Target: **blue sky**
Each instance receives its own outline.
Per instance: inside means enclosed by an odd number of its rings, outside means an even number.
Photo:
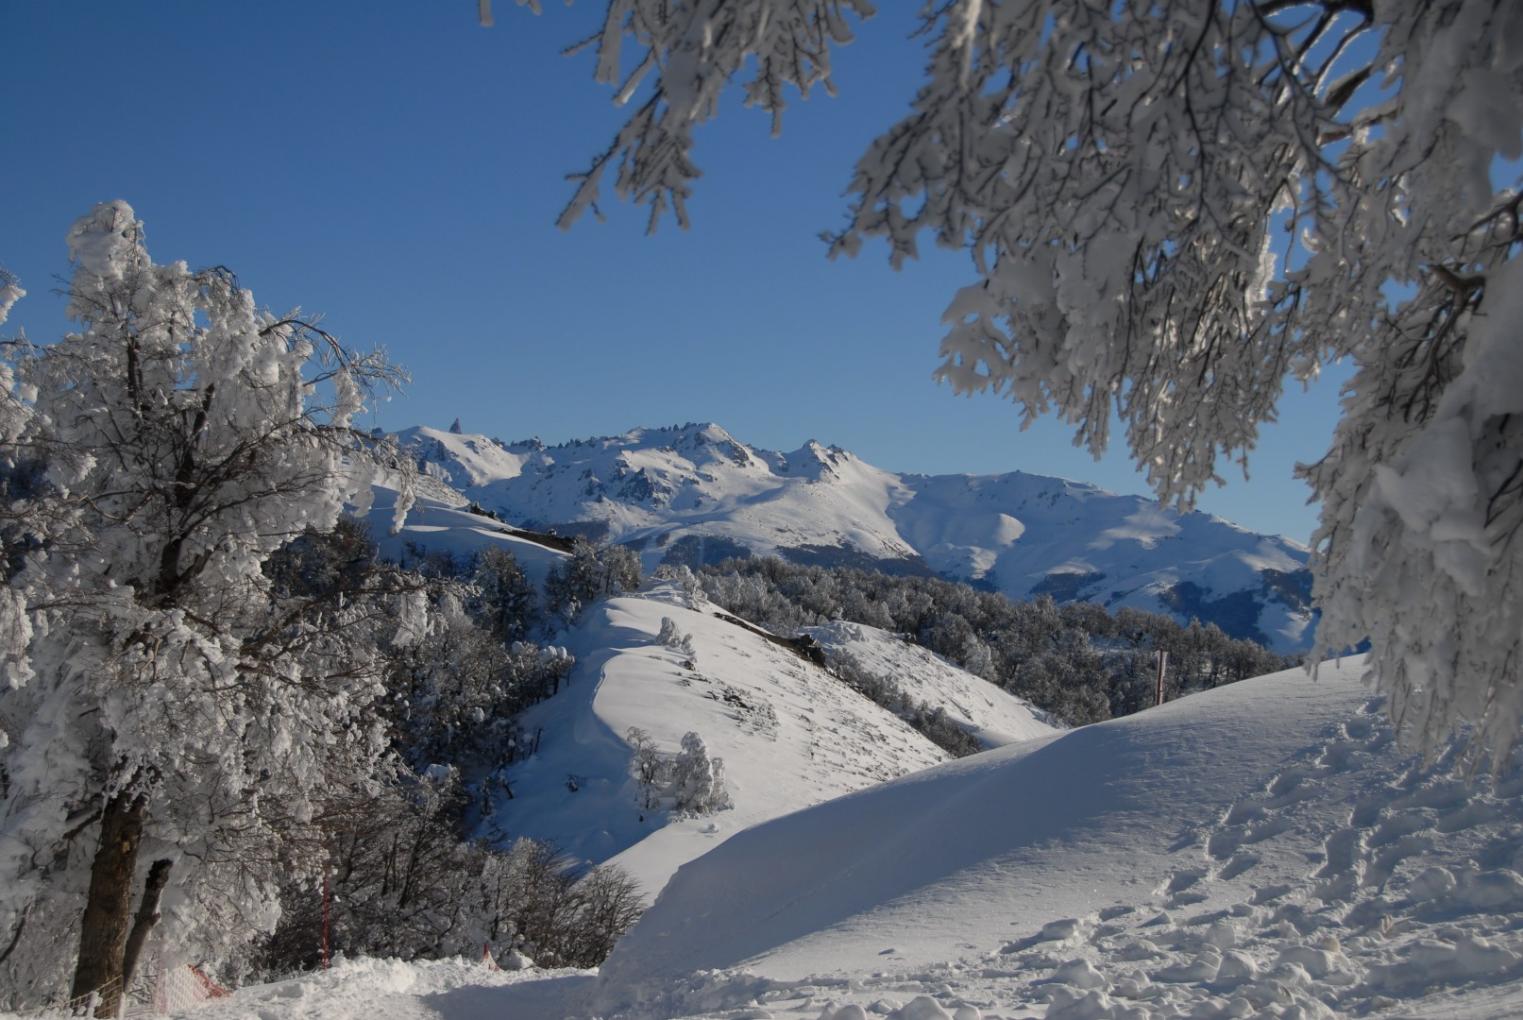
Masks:
[[[781,138],[770,139],[767,117],[738,103],[700,132],[696,158],[703,171],[688,232],[669,224],[647,238],[644,210],[604,201],[605,223],[587,219],[568,234],[553,226],[574,172],[606,144],[622,115],[591,77],[591,57],[558,54],[597,23],[602,5],[589,0],[534,16],[498,0],[496,28],[478,28],[473,0],[402,2],[119,3],[0,0],[0,71],[8,100],[0,184],[0,259],[30,292],[10,321],[42,341],[66,328],[56,288],[68,269],[63,237],[70,222],[97,201],[123,197],[139,212],[156,260],[229,265],[262,302],[281,311],[298,304],[355,347],[384,346],[415,380],[366,424],[450,424],[512,440],[538,434],[549,441],[692,420],[715,420],[752,445],[790,450],[810,438],[841,445],[882,467],[899,471],[991,473],[1019,469],[1089,480],[1120,492],[1146,489],[1121,447],[1094,463],[1055,421],[1020,432],[1013,405],[991,397],[957,398],[933,380],[942,308],[974,271],[961,253],[933,251],[896,274],[876,246],[854,261],[827,262],[817,233],[841,222],[850,167],[869,140],[901,112],[919,80],[922,41],[908,38],[917,4],[892,1],[837,58],[838,96],[792,103]],[[1316,517],[1292,464],[1321,456],[1332,432],[1340,370],[1306,393],[1288,393],[1279,424],[1267,429],[1247,483],[1234,468],[1200,505],[1252,528],[1306,540]]]

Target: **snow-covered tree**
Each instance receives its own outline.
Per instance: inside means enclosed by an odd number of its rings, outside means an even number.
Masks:
[[[707,599],[699,578],[687,564],[663,563],[653,572],[653,577],[659,580],[673,581],[684,597],[687,609],[699,609]]]
[[[579,537],[574,541],[572,555],[558,567],[551,569],[545,583],[546,608],[552,613],[558,613],[569,619],[575,618],[583,608],[597,600],[637,589],[641,582],[639,559],[631,549],[616,545],[595,545]]]
[[[1372,666],[1404,735],[1427,747],[1469,722],[1481,747],[1503,755],[1523,726],[1523,543],[1523,362],[1519,155],[1523,155],[1523,5],[1497,0],[1284,0],[1076,3],[1071,0],[951,0],[923,6],[928,74],[907,115],[875,140],[855,168],[848,223],[828,238],[831,254],[855,254],[873,237],[885,240],[895,265],[916,254],[922,237],[969,252],[976,277],[949,304],[938,375],[960,392],[995,392],[1016,402],[1025,422],[1052,412],[1076,428],[1076,441],[1099,454],[1119,417],[1129,448],[1162,498],[1188,505],[1230,460],[1244,466],[1288,379],[1307,381],[1334,358],[1356,366],[1330,453],[1303,471],[1323,507],[1314,563],[1321,654],[1373,640]],[[873,13],[867,0],[610,0],[596,48],[596,76],[635,111],[581,178],[562,223],[592,208],[611,166],[615,192],[686,223],[684,203],[699,172],[692,156],[695,126],[716,114],[722,88],[747,67],[746,98],[778,119],[787,87],[829,86],[831,47],[850,39],[848,16]]]
[[[682,632],[674,620],[670,617],[663,616],[657,638],[658,643],[680,654],[689,664],[689,669],[696,658],[691,635]]]
[[[647,730],[637,727],[629,727],[624,738],[631,751],[631,770],[639,788],[639,807],[649,811],[657,806],[668,769],[667,764]]]
[[[217,962],[228,948],[273,925],[274,882],[296,862],[282,859],[281,832],[309,822],[317,796],[334,783],[365,783],[386,746],[385,730],[371,709],[383,670],[380,635],[408,635],[411,598],[403,589],[362,592],[331,584],[303,596],[284,591],[264,568],[272,555],[300,534],[333,530],[346,501],[363,505],[370,491],[372,448],[349,429],[370,385],[396,382],[399,373],[378,356],[356,356],[295,312],[281,317],[260,310],[230,272],[152,262],[130,206],[111,201],[82,217],[67,235],[74,268],[68,310],[80,329],[47,346],[11,343],[4,366],[5,408],[25,419],[0,437],[9,466],[31,459],[46,466],[40,485],[7,505],[0,734],[5,780],[0,817],[0,918],[13,986],[36,997],[56,995],[72,967],[72,993],[102,992],[102,1015],[116,1008],[131,952],[158,914],[146,891],[131,936],[133,900],[146,874],[156,874],[172,940],[195,958]]]
[[[731,801],[725,785],[723,759],[708,756],[706,745],[696,732],[688,732],[682,738],[681,749],[672,762],[671,789],[675,809],[680,812],[695,814],[707,814],[730,807]]]
[[[510,552],[490,546],[476,557],[471,577],[476,593],[473,599],[473,613],[489,627],[494,637],[506,645],[524,638],[536,623],[538,609],[536,590]]]

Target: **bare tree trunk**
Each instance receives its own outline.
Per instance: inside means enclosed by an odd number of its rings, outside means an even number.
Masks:
[[[124,990],[130,987],[147,938],[160,918],[158,906],[163,890],[167,884],[172,863],[170,859],[160,859],[153,862],[148,873],[142,898],[130,932],[127,938],[124,951],[122,983]]]
[[[100,991],[96,1017],[111,1017],[117,1015],[123,994],[122,977],[130,913],[133,878],[146,815],[146,798],[136,793],[122,792],[109,799],[102,811],[100,841],[93,862],[88,894],[82,921],[80,945],[71,995],[76,998]]]

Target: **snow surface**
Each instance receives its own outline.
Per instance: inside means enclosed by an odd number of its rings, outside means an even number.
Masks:
[[[542,728],[540,752],[508,772],[514,799],[501,802],[493,817],[510,834],[547,839],[584,861],[612,861],[630,872],[652,898],[676,869],[751,825],[945,761],[947,755],[905,723],[790,649],[780,647],[707,602],[692,608],[676,585],[658,583],[645,593],[598,603],[564,642],[578,659],[566,689],[528,712],[522,724],[530,734]],[[1026,703],[881,631],[857,627],[848,644],[915,694],[1000,741],[1054,732]],[[632,726],[645,730],[664,753],[675,754],[686,731],[698,732],[712,756],[722,757],[733,807],[713,814],[668,820],[662,812],[642,811],[625,735]],[[692,669],[686,654],[657,642],[665,618],[693,641]]]
[[[967,1004],[1005,1016],[1091,1017],[1404,1015],[1518,1015],[1523,969],[1523,776],[1468,780],[1447,761],[1428,769],[1398,751],[1354,661],[1323,670],[1319,683],[1294,670],[1201,694],[1159,709],[951,763],[760,826],[683,869],[603,968],[594,1004],[599,1012],[681,1016],[687,1002],[715,1002],[724,984],[697,971],[747,972],[754,1001],[757,979],[770,980],[769,1006],[808,992],[812,1011],[773,1009],[776,1016],[817,1016],[822,995],[869,1005],[886,989],[902,1002],[925,993],[946,1012]]]
[[[1305,570],[1307,549],[1283,538],[1254,534],[1205,513],[1180,514],[1142,497],[1116,495],[1081,483],[1017,472],[994,476],[901,476],[868,464],[847,451],[810,442],[789,454],[753,448],[713,423],[651,429],[551,446],[533,442],[504,445],[486,437],[415,427],[397,435],[428,474],[524,526],[568,530],[578,525],[639,550],[649,571],[685,539],[704,542],[703,557],[715,560],[741,548],[757,555],[778,554],[805,562],[871,565],[979,582],[1019,599],[1048,591],[1061,601],[1074,598],[1216,621],[1235,634],[1253,627],[1276,648],[1285,652],[1311,647],[1311,616],[1304,599],[1287,596],[1264,571],[1295,573]],[[1197,602],[1181,606],[1173,588],[1184,581],[1200,588]],[[1213,604],[1234,596],[1247,604]]]
[[[413,559],[415,550],[437,553],[448,553],[464,561],[489,547],[500,548],[512,554],[527,578],[538,588],[542,588],[548,572],[566,557],[564,553],[510,533],[509,527],[488,517],[472,513],[448,502],[439,496],[419,494],[408,511],[403,528],[397,533],[390,532],[397,495],[395,490],[379,485],[373,487],[373,502],[364,518],[384,557],[396,561]]]
[[[1469,777],[1448,757],[1427,766],[1397,750],[1379,704],[1357,680],[1362,662],[1323,668],[1319,682],[1295,671],[1240,683],[1141,714],[986,752],[758,825],[681,869],[651,911],[620,944],[601,972],[499,974],[465,963],[409,964],[356,961],[334,971],[245,990],[197,1015],[354,1018],[427,1016],[453,1020],[591,1017],[813,1020],[986,1020],[1039,1017],[1055,1020],[1354,1016],[1485,1019],[1523,1016],[1523,772],[1515,765],[1496,778]]]
[[[308,1020],[419,1020],[444,1016],[456,1020],[501,1020],[501,991],[513,985],[519,1001],[532,1001],[548,979],[560,981],[554,992],[561,998],[569,986],[588,979],[577,971],[499,970],[474,960],[408,961],[362,958],[336,961],[330,969],[287,980],[241,989],[234,995],[195,1009],[196,1020]]]
[[[816,639],[829,655],[846,654],[874,675],[890,678],[902,691],[921,702],[942,707],[950,718],[964,725],[987,748],[1050,736],[1058,725],[1044,712],[1008,692],[956,666],[936,654],[900,636],[873,627],[838,620],[825,626],[805,628],[805,632]]]
[[[1320,683],[1296,671],[1185,698],[1163,708],[967,758],[773,823],[688,868],[610,960],[604,971],[615,985],[626,976],[656,977],[696,969],[747,966],[771,977],[793,978],[830,970],[854,971],[891,961],[919,965],[948,958],[970,930],[1028,937],[1056,917],[1079,916],[1146,898],[1184,864],[1196,870],[1231,857],[1227,836],[1215,837],[1214,849],[1196,846],[1208,826],[1265,785],[1265,772],[1282,762],[1286,751],[1313,743],[1330,718],[1356,710],[1366,696],[1354,669],[1329,669]],[[708,911],[733,920],[722,933],[691,919]],[[882,946],[860,938],[865,929],[885,934]],[[1288,850],[1297,866],[1305,864],[1301,847]],[[890,944],[890,959],[877,957]]]

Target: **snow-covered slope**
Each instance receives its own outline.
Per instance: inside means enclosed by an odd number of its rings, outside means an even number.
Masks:
[[[1399,753],[1351,661],[1313,682],[1297,671],[1237,684],[1137,715],[964,759],[758,826],[682,869],[602,969],[596,1010],[647,1016],[685,1015],[695,1004],[767,1000],[774,1016],[862,1016],[818,1010],[823,995],[869,1003],[876,988],[895,990],[901,1002],[923,993],[947,1010],[892,1015],[942,1017],[968,1003],[1004,1016],[1101,1017],[1402,1015],[1503,1016],[1523,1002],[1523,776],[1470,780],[1444,762],[1428,769]]]
[[[930,651],[898,635],[856,623],[839,621],[823,626],[806,628],[805,632],[818,641],[829,657],[845,656],[872,674],[892,680],[899,689],[916,700],[943,708],[948,716],[974,734],[986,748],[1050,736],[1057,725],[1044,713],[999,687],[963,670]]]
[[[502,994],[510,990],[520,1003],[534,1003],[546,979],[561,979],[552,1003],[564,997],[564,993],[589,979],[576,971],[498,970],[477,961],[452,960],[404,962],[398,959],[339,959],[330,969],[242,989],[229,998],[217,999],[185,1013],[201,1020],[400,1020],[502,1020]]]
[[[1498,1020],[1523,1016],[1523,774],[1516,762],[1495,779],[1469,776],[1450,757],[1427,766],[1397,751],[1378,704],[1357,681],[1358,660],[1325,669],[1317,683],[1296,672],[1247,681],[1138,715],[962,759],[758,825],[684,867],[599,973],[531,972],[508,977],[466,964],[359,964],[242,992],[199,1016],[323,1017],[418,1016],[445,1020],[606,1018],[720,1020],[1162,1020],[1263,1017],[1327,1020],[1338,1017]]]
[[[425,473],[522,525],[608,539],[639,549],[648,569],[665,560],[694,564],[747,554],[777,554],[799,562],[874,566],[891,571],[942,575],[995,588],[1018,599],[1045,592],[1062,601],[1077,598],[1215,621],[1231,634],[1258,638],[1284,651],[1311,644],[1307,550],[1282,538],[1253,534],[1205,513],[1178,514],[1142,497],[1115,495],[1088,485],[1018,472],[987,477],[898,475],[867,464],[849,452],[811,442],[787,454],[742,444],[716,424],[692,424],[547,446],[535,440],[507,445],[483,436],[419,427],[398,434]]]
[[[611,859],[630,871],[652,897],[675,869],[748,826],[945,760],[947,755],[901,721],[809,661],[704,602],[693,609],[675,586],[659,584],[646,593],[597,604],[565,642],[579,660],[566,690],[532,710],[522,722],[530,733],[543,728],[539,753],[509,773],[513,796],[495,815],[507,832],[550,840],[580,858],[599,862]],[[734,807],[710,815],[674,820],[641,809],[625,735],[632,726],[645,730],[663,751],[674,754],[687,731],[699,733],[711,754],[722,758]],[[981,680],[940,662],[920,673],[916,652],[885,635],[882,643],[906,649],[896,657],[882,653],[890,668],[915,672],[916,697],[957,711],[976,729],[1028,737],[1052,732],[1028,706]],[[693,657],[657,641],[665,617],[692,641]]]
[[[364,517],[383,555],[392,561],[407,562],[421,553],[447,553],[465,562],[487,547],[497,547],[512,553],[529,580],[541,587],[549,570],[566,557],[566,553],[514,533],[516,529],[453,504],[441,493],[418,494],[399,532],[391,533],[397,494],[393,489],[375,485],[372,506]]]

